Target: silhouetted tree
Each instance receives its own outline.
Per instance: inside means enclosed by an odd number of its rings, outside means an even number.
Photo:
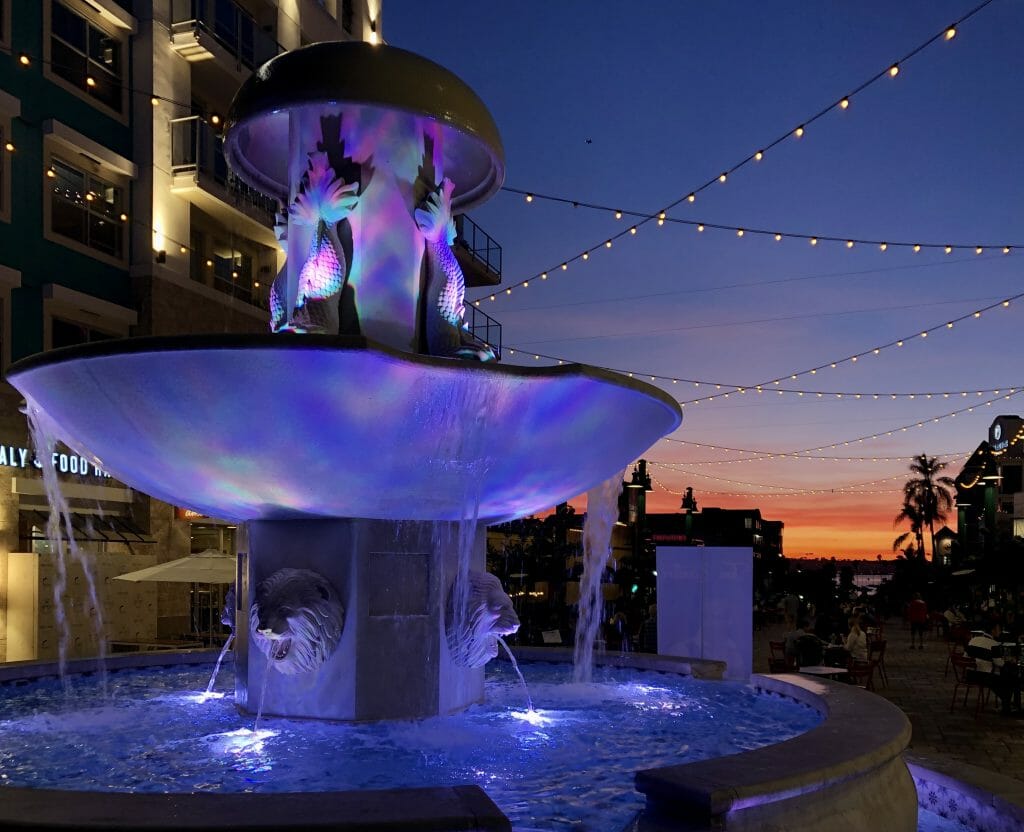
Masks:
[[[948,467],[948,463],[940,461],[937,457],[928,457],[925,453],[914,457],[909,467],[914,476],[904,484],[904,495],[905,505],[914,505],[922,532],[927,527],[930,536],[932,560],[935,561],[935,524],[945,521],[954,504],[955,482],[951,477],[940,474]],[[919,539],[919,548],[923,556],[923,541]]]

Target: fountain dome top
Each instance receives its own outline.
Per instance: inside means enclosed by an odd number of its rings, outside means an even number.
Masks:
[[[260,67],[239,89],[228,111],[224,150],[235,174],[256,189],[286,201],[289,192],[288,157],[289,113],[310,106],[331,108],[344,119],[375,118],[397,112],[423,118],[425,131],[440,130],[445,160],[445,175],[455,183],[452,207],[461,213],[489,198],[504,182],[504,152],[498,129],[488,109],[471,88],[449,70],[421,56],[392,46],[340,41],[316,43],[281,54]]]

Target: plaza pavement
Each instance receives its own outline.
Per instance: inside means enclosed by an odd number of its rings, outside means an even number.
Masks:
[[[949,711],[954,684],[953,670],[944,678],[948,652],[945,640],[940,635],[928,634],[924,650],[910,649],[909,626],[899,619],[891,619],[883,625],[887,644],[885,660],[889,686],[883,686],[876,672],[875,692],[900,707],[911,721],[913,734],[909,750],[915,755],[939,758],[955,767],[959,763],[965,763],[1024,782],[1024,719],[1000,717],[996,698],[991,695],[988,706],[975,720],[975,693],[973,689],[964,708],[962,687],[954,711]],[[785,628],[779,623],[754,632],[754,672],[768,673],[768,641],[782,639]]]

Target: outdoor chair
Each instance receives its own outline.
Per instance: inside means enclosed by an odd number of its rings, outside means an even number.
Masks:
[[[870,691],[874,691],[874,673],[878,664],[877,660],[862,661],[856,660],[851,660],[847,670],[847,674],[849,682]]]
[[[785,652],[785,641],[769,641],[769,673],[783,673],[797,670],[795,663],[791,658],[786,657]]]
[[[971,634],[969,630],[961,626],[950,628],[950,630],[947,642],[948,652],[948,656],[944,674],[944,678],[947,678],[949,673],[953,656],[958,655],[964,655],[966,645],[971,638]]]
[[[869,643],[868,654],[869,660],[876,662],[879,673],[879,677],[884,688],[888,683],[885,662],[885,657],[887,641],[883,639],[879,639]]]
[[[965,708],[972,688],[976,688],[975,718],[977,718],[984,703],[987,703],[989,688],[972,675],[976,670],[976,663],[974,659],[963,655],[952,655],[950,659],[954,674],[955,681],[950,708],[950,712],[954,711],[960,687],[964,689],[963,704]]]

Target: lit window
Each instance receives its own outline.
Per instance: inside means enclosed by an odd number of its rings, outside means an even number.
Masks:
[[[86,94],[118,113],[122,113],[124,108],[123,80],[123,42],[118,38],[98,28],[58,0],[51,0],[50,71]]]
[[[50,192],[50,231],[101,253],[119,260],[124,258],[125,224],[121,217],[125,210],[125,201],[123,188],[73,167],[64,161],[54,157],[50,166],[55,175],[45,179]]]

